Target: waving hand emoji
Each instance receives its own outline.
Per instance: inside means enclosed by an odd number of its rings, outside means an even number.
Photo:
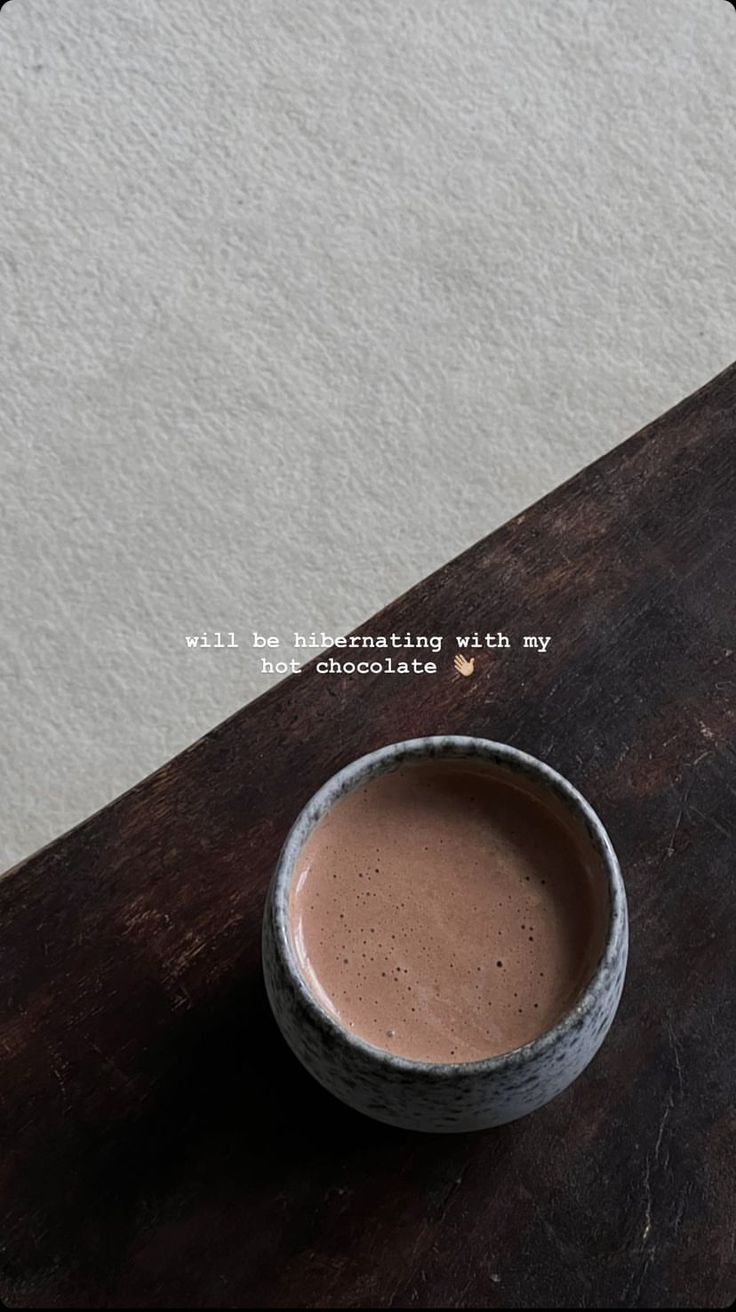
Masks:
[[[454,659],[454,668],[459,674],[465,677],[471,676],[474,672],[475,657],[468,660],[461,654],[457,653]]]

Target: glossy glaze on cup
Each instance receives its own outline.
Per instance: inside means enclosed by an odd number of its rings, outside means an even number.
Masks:
[[[264,976],[272,1009],[286,1040],[305,1067],[331,1092],[356,1109],[390,1124],[425,1131],[463,1131],[503,1124],[538,1109],[568,1086],[593,1058],[610,1027],[621,996],[628,949],[627,905],[618,863],[602,823],[575,788],[547,765],[513,748],[481,739],[453,736],[410,740],[383,748],[347,766],[324,785],[300,814],[284,845],[269,892],[264,916],[263,939]],[[610,923],[605,949],[594,975],[574,1007],[553,1029],[516,1051],[472,1063],[439,1065],[400,1058],[368,1044],[343,1029],[317,1002],[301,976],[290,935],[289,898],[296,857],[308,835],[337,799],[359,784],[408,762],[430,757],[490,762],[552,793],[588,839],[609,887]]]

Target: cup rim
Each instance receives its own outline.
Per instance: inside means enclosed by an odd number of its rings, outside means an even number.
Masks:
[[[271,893],[276,938],[292,983],[297,988],[301,1003],[319,1027],[369,1061],[404,1075],[419,1074],[439,1080],[508,1071],[552,1050],[571,1033],[580,1029],[596,1002],[602,978],[616,965],[627,930],[628,918],[625,890],[619,862],[605,827],[592,806],[573,784],[546,762],[511,745],[471,735],[429,735],[387,744],[349,762],[325,781],[302,808],[288,832],[275,868]],[[343,794],[351,791],[385,762],[386,772],[414,758],[479,759],[523,774],[555,793],[582,823],[601,862],[609,893],[609,919],[603,950],[584,989],[557,1023],[524,1045],[487,1057],[468,1062],[432,1062],[398,1055],[370,1043],[346,1028],[320,1004],[303,975],[290,935],[289,899],[297,857],[313,828]]]

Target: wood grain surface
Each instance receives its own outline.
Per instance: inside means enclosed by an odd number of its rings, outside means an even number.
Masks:
[[[449,644],[435,676],[325,677],[310,668],[266,693],[131,791],[6,875],[0,885],[0,1293],[10,1307],[726,1307],[736,1292],[734,1146],[736,726],[734,604],[736,573],[736,367],[405,595],[366,625],[365,632],[465,633],[473,630],[552,635],[546,654],[520,649],[479,653],[473,678],[454,677]],[[528,1120],[476,1136],[432,1137],[390,1130],[346,1110],[315,1085],[285,1049],[266,1007],[258,958],[263,897],[283,838],[302,803],[333,771],[366,750],[406,736],[455,731],[501,739],[543,757],[575,781],[600,811],[621,857],[630,900],[632,941],[629,976],[618,1020],[599,1057],[573,1088]]]

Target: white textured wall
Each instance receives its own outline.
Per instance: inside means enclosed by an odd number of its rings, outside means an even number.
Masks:
[[[733,283],[736,14],[723,0],[452,0],[210,0],[13,0],[0,12],[0,489],[1,864],[18,858],[94,810],[265,687],[250,651],[190,653],[182,635],[199,627],[286,632],[313,624],[343,631],[706,380],[735,355]]]

